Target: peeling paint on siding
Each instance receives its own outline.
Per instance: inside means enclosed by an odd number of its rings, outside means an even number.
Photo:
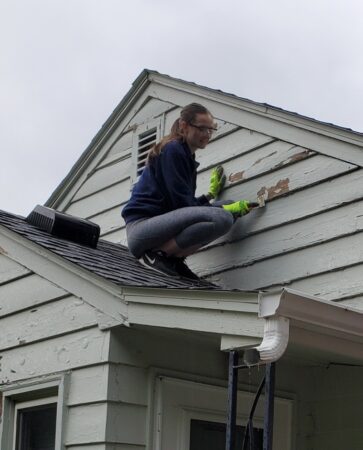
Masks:
[[[288,192],[289,192],[289,183],[290,179],[286,177],[286,179],[279,180],[277,184],[268,188],[264,187],[261,188],[257,193],[257,197],[260,198],[264,198],[268,200],[270,200],[274,198],[282,195]]]
[[[316,152],[306,149],[304,150],[299,152],[293,155],[286,160],[279,163],[274,166],[274,169],[277,169],[289,164],[303,160],[310,156],[314,155],[315,153]]]
[[[257,159],[253,165],[254,166],[258,164],[264,160],[278,153],[276,152],[278,151],[275,151],[266,156],[258,159],[258,161]]]
[[[240,171],[242,172],[231,173],[228,178],[229,182],[234,182],[242,180],[244,176],[245,171]]]

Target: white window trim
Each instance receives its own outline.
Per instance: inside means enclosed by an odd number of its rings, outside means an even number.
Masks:
[[[24,409],[28,408],[32,408],[37,406],[48,405],[56,403],[57,405],[57,411],[58,409],[58,396],[53,396],[51,397],[47,397],[39,399],[21,402],[16,402],[15,404],[13,420],[13,443],[12,450],[16,450],[17,423],[17,418],[18,412]]]
[[[3,401],[2,420],[0,434],[0,449],[14,449],[16,432],[16,411],[20,408],[24,408],[27,403],[32,406],[57,402],[56,433],[55,450],[64,450],[63,438],[64,430],[63,424],[64,424],[67,412],[65,402],[68,389],[68,374],[63,374],[60,376],[35,379],[30,382],[20,382],[9,385],[3,386],[0,389],[3,395]]]
[[[160,376],[156,380],[156,391],[154,417],[153,449],[160,450],[167,448],[172,448],[176,450],[189,450],[190,438],[190,419],[205,420],[226,423],[227,389],[224,387]],[[280,450],[292,450],[292,442],[293,400],[275,397],[275,421],[274,428],[275,432],[274,439]],[[245,426],[248,418],[251,406],[255,396],[254,388],[251,392],[238,390],[237,424]],[[263,428],[263,396],[261,396],[254,417],[254,427]]]

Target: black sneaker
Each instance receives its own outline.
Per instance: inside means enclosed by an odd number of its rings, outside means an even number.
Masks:
[[[191,279],[194,280],[200,280],[200,279],[196,274],[191,271],[185,262],[185,258],[180,258],[175,257],[175,268],[179,275],[185,278]]]
[[[162,274],[166,274],[170,276],[179,277],[180,275],[176,268],[176,263],[175,258],[169,258],[161,252],[146,251],[139,260],[141,264],[157,272]]]

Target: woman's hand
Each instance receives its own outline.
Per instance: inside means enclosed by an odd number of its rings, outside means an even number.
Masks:
[[[226,181],[226,177],[223,173],[224,171],[223,166],[219,165],[218,166],[212,169],[212,171],[210,179],[210,184],[208,194],[209,197],[215,199],[220,193],[222,191]]]
[[[224,205],[221,206],[226,210],[230,212],[236,217],[240,217],[250,212],[250,210],[254,208],[259,206],[259,204],[255,202],[251,202],[246,200],[241,200],[236,202]]]

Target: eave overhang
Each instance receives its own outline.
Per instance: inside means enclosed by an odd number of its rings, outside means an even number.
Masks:
[[[136,326],[165,328],[229,336],[243,337],[246,344],[252,345],[262,339],[263,323],[258,317],[258,292],[251,292],[220,290],[203,290],[159,288],[123,286],[117,285],[69,261],[63,257],[0,225],[0,252],[47,280],[82,299],[96,310],[99,327],[104,330],[118,326]]]

